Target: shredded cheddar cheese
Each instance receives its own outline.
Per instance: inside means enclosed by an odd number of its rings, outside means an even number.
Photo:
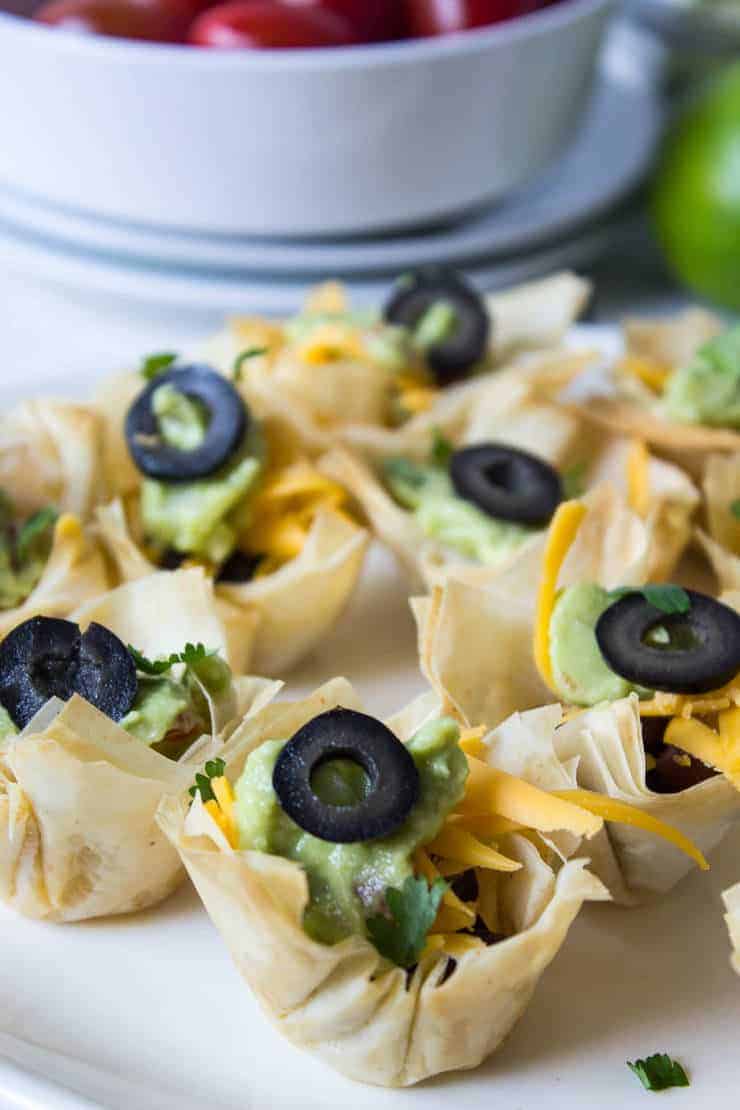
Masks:
[[[222,776],[211,780],[211,788],[215,796],[215,800],[211,799],[205,803],[205,808],[224,834],[232,848],[237,848],[239,841],[238,830],[234,813],[234,802],[235,798],[232,786],[226,777]]]
[[[413,414],[428,411],[433,405],[439,394],[438,389],[421,381],[417,378],[410,375],[400,375],[395,382],[398,393],[398,400],[401,407],[406,413]]]
[[[640,810],[633,806],[607,796],[581,789],[554,792],[555,796],[579,806],[605,821],[611,821],[639,828],[671,843],[696,862],[701,870],[709,870],[709,865],[703,855],[690,839],[683,835],[679,830]]]
[[[630,448],[626,461],[628,501],[630,508],[641,518],[647,517],[650,505],[649,465],[650,457],[645,442],[639,439],[635,439]]]
[[[485,749],[483,741],[486,731],[485,726],[477,726],[479,727],[466,729],[461,732],[459,744],[463,751],[468,755],[479,757],[484,753]]]
[[[521,869],[521,864],[504,856],[492,847],[485,844],[462,827],[446,823],[436,839],[426,847],[432,854],[464,864],[468,867],[489,869],[508,872]]]
[[[620,365],[621,370],[640,381],[655,393],[662,393],[664,389],[671,372],[670,368],[654,360],[643,357],[627,356]]]
[[[553,680],[549,641],[551,619],[556,599],[559,574],[566,557],[576,537],[587,510],[580,501],[567,501],[559,506],[550,525],[543,557],[541,578],[538,592],[534,639],[534,654],[537,667],[545,683],[552,689]]]
[[[639,714],[644,717],[680,717],[688,720],[696,716],[707,716],[727,710],[734,706],[740,706],[740,682],[737,678],[725,688],[702,695],[683,695],[657,692],[652,699],[639,702]]]
[[[703,722],[694,719],[674,718],[667,727],[665,734],[665,743],[676,747],[718,771],[723,772],[736,788],[740,789],[740,740],[735,729],[722,719],[726,713],[721,713],[719,720],[720,729],[724,728],[724,733],[718,733]],[[736,710],[725,711],[734,714]]]

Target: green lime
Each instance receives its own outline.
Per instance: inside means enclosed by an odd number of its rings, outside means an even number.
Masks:
[[[734,64],[718,77],[687,110],[668,134],[662,150],[654,181],[651,202],[652,213],[658,237],[669,263],[683,281],[697,292],[729,307],[740,309],[740,64]]]

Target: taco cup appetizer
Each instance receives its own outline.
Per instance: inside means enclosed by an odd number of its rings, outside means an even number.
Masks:
[[[347,495],[280,436],[269,422],[257,418],[234,383],[206,365],[149,365],[149,382],[133,374],[107,384],[98,399],[106,422],[106,468],[109,490],[118,496],[96,513],[100,534],[122,582],[131,581],[157,570],[197,564],[214,577],[217,601],[229,629],[231,660],[237,673],[250,666],[268,674],[288,669],[321,639],[344,607],[358,580],[369,536],[349,515]]]
[[[320,461],[321,470],[345,486],[357,499],[379,538],[389,546],[415,582],[430,587],[451,575],[472,582],[487,581],[520,557],[541,537],[558,505],[568,497],[595,490],[604,482],[610,483],[637,519],[644,520],[648,542],[646,576],[660,579],[670,573],[691,537],[691,518],[699,499],[692,482],[677,468],[650,455],[642,442],[590,436],[583,422],[522,386],[521,379],[508,405],[500,395],[503,377],[488,390],[500,397],[495,406],[481,408],[456,442],[438,428],[427,430],[425,449],[390,454],[372,463],[341,447],[330,452]]]
[[[626,321],[624,327],[625,355],[613,368],[608,395],[593,396],[578,408],[586,417],[605,430],[638,437],[686,465],[691,472],[701,475],[708,454],[740,451],[740,328],[724,326],[719,318],[701,309],[690,309],[673,318]]]
[[[590,290],[586,282],[567,272],[484,298],[459,273],[440,267],[429,267],[403,276],[395,285],[381,311],[353,311],[342,286],[334,282],[320,287],[310,296],[302,314],[281,324],[246,318],[231,320],[223,331],[201,349],[199,354],[228,374],[245,351],[261,352],[244,364],[243,378],[246,395],[254,405],[280,420],[310,453],[319,454],[338,440],[367,439],[369,445],[389,434],[414,439],[423,429],[443,420],[461,420],[476,396],[470,387],[524,352],[557,347],[587,301]]]
[[[604,827],[597,810],[607,801],[574,789],[571,776],[561,767],[549,793],[491,765],[484,728],[462,734],[456,721],[442,715],[435,695],[424,695],[385,723],[363,713],[346,681],[334,680],[303,702],[269,708],[236,732],[223,751],[227,774],[203,783],[190,806],[175,798],[164,801],[158,818],[183,860],[240,972],[283,1035],[352,1078],[382,1086],[406,1086],[448,1070],[474,1067],[492,1053],[525,1009],[540,973],[555,955],[584,899],[603,899],[605,891],[573,857],[580,851],[587,855]],[[551,729],[552,710],[511,721],[519,760],[538,759],[541,732]],[[655,823],[656,832],[673,837],[673,832]]]
[[[512,699],[523,709],[557,696],[565,719],[555,734],[554,749],[559,759],[576,760],[578,785],[625,802],[680,829],[705,852],[710,852],[740,815],[732,739],[740,717],[740,617],[731,594],[721,601],[671,585],[647,585],[626,559],[622,584],[602,567],[600,573],[588,573],[586,559],[599,551],[596,519],[581,502],[569,502],[559,508],[542,549],[536,601],[527,601],[521,587],[531,566],[523,566],[482,590],[453,580],[427,603],[416,602],[424,671],[437,691],[464,721],[495,720],[512,710]],[[687,861],[672,849],[647,839],[643,831],[620,827],[609,832],[623,880],[623,890],[609,884],[614,897],[632,899],[669,890],[687,871]],[[603,525],[597,528],[603,550],[609,547]],[[504,654],[490,651],[496,642],[506,645]]]
[[[72,621],[38,615],[18,626],[0,642],[0,896],[7,905],[27,916],[61,923],[131,912],[156,904],[174,890],[184,876],[179,860],[153,819],[162,797],[187,791],[195,770],[216,757],[237,721],[275,694],[276,686],[262,680],[233,678],[226,659],[226,634],[216,612],[211,584],[198,569],[151,577],[116,589],[76,612]]]

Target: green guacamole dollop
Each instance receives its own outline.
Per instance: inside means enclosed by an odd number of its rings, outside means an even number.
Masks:
[[[665,409],[668,416],[677,422],[734,428],[740,428],[740,324],[702,345],[690,363],[674,372],[669,381],[664,394]]]
[[[216,565],[226,560],[236,547],[240,528],[247,523],[250,496],[258,486],[264,470],[264,443],[253,421],[239,451],[213,475],[189,482],[171,483],[149,479],[143,480],[140,497],[141,522],[148,542],[161,551],[169,550],[204,559]],[[160,435],[167,443],[181,450],[195,450],[200,444],[206,429],[205,416],[202,407],[169,384],[165,384],[153,393],[152,404]]]
[[[644,688],[634,685],[611,670],[601,654],[595,634],[596,625],[600,616],[615,601],[609,592],[597,584],[581,583],[564,589],[557,599],[550,623],[549,635],[550,655],[555,689],[564,704],[590,706],[624,697],[633,691],[642,696],[650,694]]]
[[[422,727],[409,741],[407,746],[419,771],[420,791],[417,803],[405,822],[391,835],[362,843],[334,844],[319,839],[301,829],[282,809],[272,786],[273,768],[285,741],[266,741],[249,756],[244,771],[235,786],[235,809],[241,847],[277,855],[301,864],[307,875],[310,897],[303,924],[308,934],[322,943],[332,944],[350,935],[366,935],[366,919],[381,910],[386,887],[400,887],[413,872],[411,857],[416,849],[434,839],[446,817],[463,796],[468,772],[466,758],[459,745],[459,728],[452,719],[443,718]],[[361,787],[344,760],[339,768],[329,768],[333,783],[315,784],[324,800],[346,805]]]
[[[468,558],[484,565],[497,565],[518,549],[535,530],[522,525],[492,518],[471,503],[456,495],[447,471],[444,467],[430,464],[421,464],[402,458],[386,460],[384,467],[385,481],[396,501],[411,511],[425,535],[437,540]]]

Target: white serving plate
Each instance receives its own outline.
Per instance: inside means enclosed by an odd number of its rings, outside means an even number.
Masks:
[[[469,212],[501,197],[541,171],[566,145],[587,102],[599,46],[613,0],[564,0],[530,15],[476,31],[429,40],[323,50],[233,51],[204,50],[62,33],[9,15],[0,15],[0,102],[3,106],[0,182],[58,204],[104,217],[158,227],[228,235],[295,236],[362,234],[430,224]]]
[[[0,224],[41,237],[63,249],[72,247],[114,255],[133,264],[145,260],[170,269],[177,267],[290,275],[398,273],[426,263],[472,264],[538,248],[583,228],[611,209],[639,183],[651,161],[662,127],[664,113],[644,45],[621,29],[610,38],[590,104],[571,147],[541,176],[489,210],[450,227],[375,239],[285,241],[188,234],[94,219],[84,212],[51,206],[41,198],[7,190],[0,191]]]
[[[407,1091],[388,1091],[355,1085],[284,1042],[265,1019],[232,968],[226,952],[190,886],[158,908],[138,916],[64,927],[34,923],[0,910],[0,1107],[33,1110],[324,1110],[502,1110],[645,1110],[651,1099],[625,1065],[625,1061],[663,1050],[681,1059],[691,1075],[692,1087],[661,1096],[675,1110],[736,1110],[740,1068],[734,1045],[740,1024],[740,980],[729,969],[729,946],[722,918],[721,891],[740,878],[740,828],[717,850],[709,875],[694,874],[655,906],[631,910],[589,905],[580,916],[559,956],[541,981],[529,1010],[499,1052],[478,1071],[452,1074]],[[290,677],[290,696],[301,695],[338,671],[353,679],[369,710],[381,715],[398,707],[424,688],[416,667],[415,640],[404,585],[388,555],[375,547],[357,597],[322,649]],[[612,351],[617,337],[611,329],[576,329],[576,342],[601,342]],[[65,390],[83,394],[83,382],[65,380]],[[7,405],[17,397],[6,391],[2,399]]]

